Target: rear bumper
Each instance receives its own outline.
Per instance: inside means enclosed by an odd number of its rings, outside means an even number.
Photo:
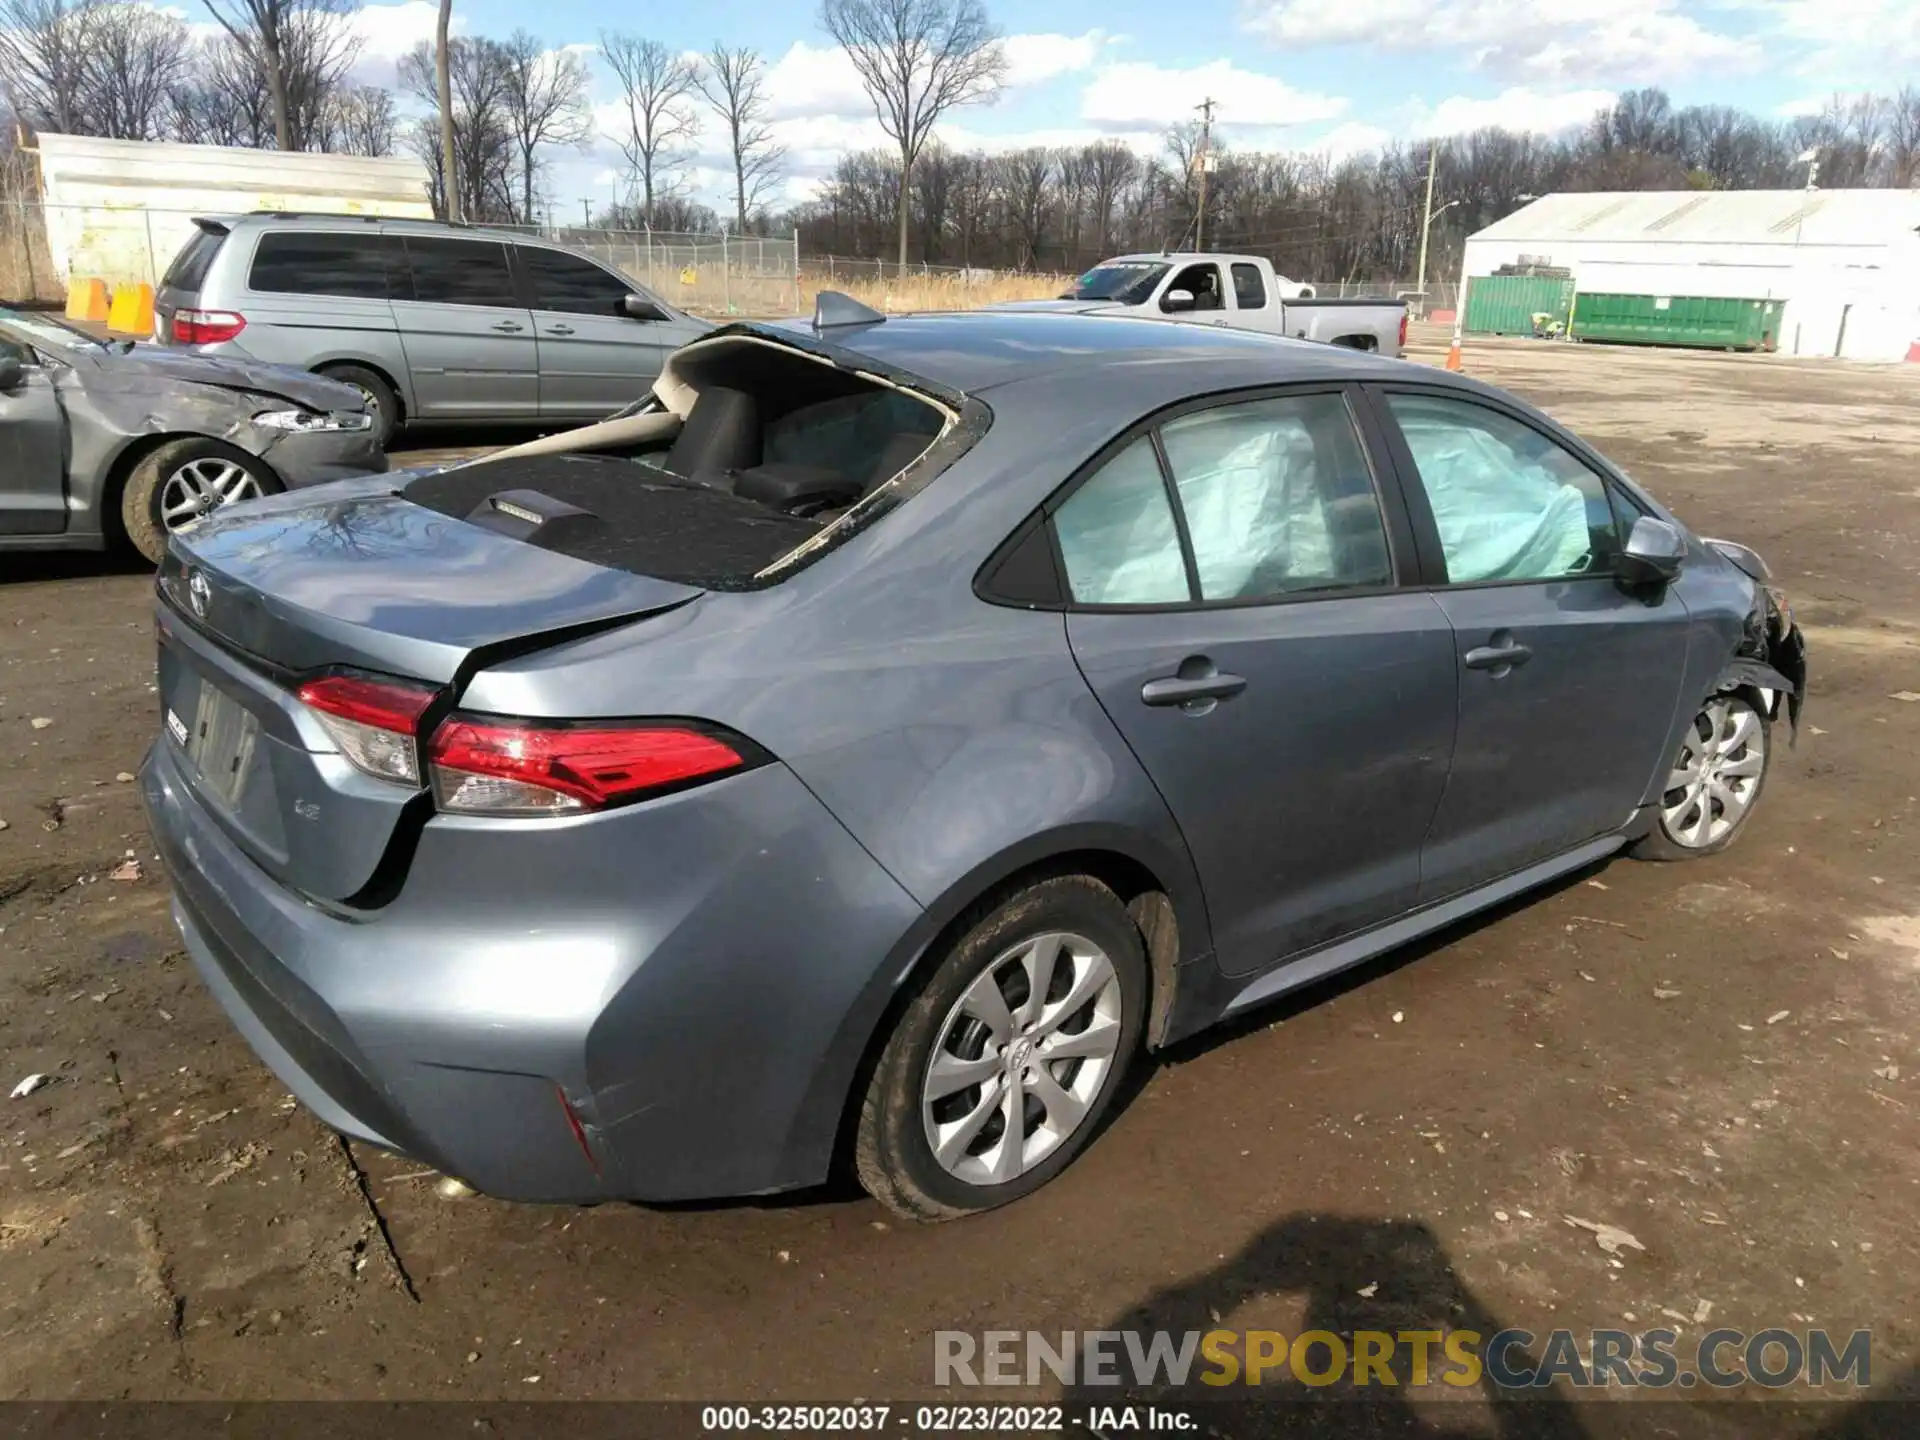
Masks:
[[[773,765],[679,796],[565,824],[433,820],[422,837],[401,896],[364,920],[330,915],[281,887],[242,854],[203,810],[178,770],[178,752],[164,736],[148,756],[141,782],[153,830],[175,885],[174,917],[204,981],[262,1060],[317,1117],[346,1135],[409,1155],[501,1198],[554,1201],[685,1199],[777,1191],[824,1180],[854,1072],[922,912],[783,766]]]

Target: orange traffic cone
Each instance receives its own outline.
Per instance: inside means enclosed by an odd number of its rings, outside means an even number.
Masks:
[[[1456,336],[1450,344],[1444,367],[1447,371],[1459,372],[1463,369],[1460,341]]]

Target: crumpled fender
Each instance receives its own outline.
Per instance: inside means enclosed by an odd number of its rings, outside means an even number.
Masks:
[[[1773,718],[1778,719],[1783,707],[1789,722],[1789,747],[1796,746],[1807,681],[1807,661],[1805,637],[1777,592],[1762,585],[1760,592],[1764,610],[1749,626],[1749,640],[1721,671],[1714,684],[1714,694],[1752,687],[1776,693]]]

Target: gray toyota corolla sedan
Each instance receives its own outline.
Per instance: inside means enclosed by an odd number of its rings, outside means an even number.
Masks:
[[[561,1201],[761,1194],[821,1182],[842,1157],[881,1201],[908,1216],[944,1218],[1010,1201],[1057,1176],[1094,1137],[1130,1063],[1180,1037],[1622,849],[1666,859],[1714,854],[1742,832],[1804,691],[1805,649],[1757,555],[1696,536],[1589,447],[1511,396],[1441,371],[1311,344],[1155,321],[1032,313],[880,317],[829,296],[813,322],[732,325],[677,352],[646,400],[606,422],[435,473],[364,478],[239,506],[174,537],[158,583],[163,726],[142,778],[183,935],[206,982],[269,1067],[328,1124],[510,1198]]]

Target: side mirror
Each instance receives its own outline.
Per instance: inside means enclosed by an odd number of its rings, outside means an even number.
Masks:
[[[1629,586],[1664,584],[1672,581],[1680,573],[1686,550],[1684,538],[1674,525],[1650,516],[1641,516],[1633,523],[1619,561],[1619,570],[1622,581]]]
[[[24,367],[18,355],[10,354],[0,354],[0,392],[11,392],[20,386],[24,378]]]
[[[1161,302],[1161,307],[1164,312],[1171,313],[1190,311],[1194,309],[1196,297],[1192,291],[1177,288],[1167,291]]]
[[[641,321],[655,322],[664,321],[670,318],[661,306],[647,297],[636,293],[629,292],[622,297],[620,304],[620,313],[626,317]]]

